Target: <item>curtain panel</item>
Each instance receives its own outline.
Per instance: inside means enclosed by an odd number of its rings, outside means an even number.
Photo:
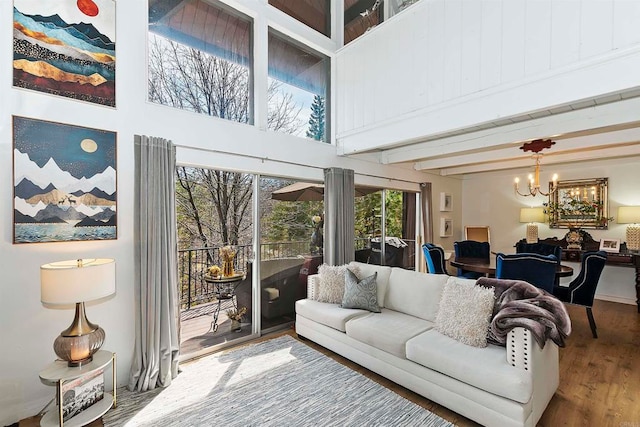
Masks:
[[[170,141],[160,138],[135,135],[134,139],[135,147],[135,204],[134,208],[135,276],[135,348],[128,386],[130,390],[144,391],[169,385],[178,372],[179,339],[178,328],[179,317],[177,290],[177,239],[176,224],[175,183],[176,149]]]
[[[342,265],[354,260],[355,252],[354,240],[355,216],[354,199],[355,201],[354,171],[340,168],[329,168],[324,170],[325,182],[324,202],[325,210],[325,227],[324,262],[329,265]]]
[[[434,236],[433,231],[432,185],[431,183],[421,183],[420,186],[421,191],[420,195],[421,203],[422,217],[423,239],[420,245],[427,243],[433,243]],[[419,267],[420,271],[426,272],[426,262],[420,262]]]

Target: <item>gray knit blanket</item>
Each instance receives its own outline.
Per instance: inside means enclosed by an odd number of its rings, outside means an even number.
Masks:
[[[495,300],[491,324],[487,338],[488,342],[499,345],[505,345],[507,336],[510,330],[516,327],[522,327],[530,330],[534,338],[542,349],[549,338],[560,347],[565,347],[565,339],[571,334],[571,322],[567,311],[563,303],[551,294],[525,281],[488,278],[482,277],[477,280],[476,284],[485,287],[494,288]]]

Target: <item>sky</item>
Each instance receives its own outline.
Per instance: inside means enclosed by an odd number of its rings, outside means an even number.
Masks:
[[[38,120],[21,117],[14,117],[14,132],[15,148],[27,155],[42,168],[52,157],[61,169],[70,172],[75,178],[90,177],[105,170],[108,165],[116,170],[116,133],[114,132]],[[96,151],[91,153],[82,149],[81,142],[86,139],[90,139],[98,145]]]
[[[76,0],[14,0],[14,7],[24,14],[31,15],[38,14],[44,16],[49,16],[57,14],[66,22],[70,24],[76,24],[81,22],[91,24],[103,34],[107,36],[113,42],[115,42],[115,0],[91,0],[98,6],[99,12],[97,16],[91,17],[82,13],[78,8]]]

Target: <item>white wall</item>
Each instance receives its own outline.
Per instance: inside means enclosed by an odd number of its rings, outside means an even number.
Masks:
[[[116,259],[117,289],[116,297],[97,305],[87,305],[88,318],[103,327],[107,335],[104,348],[118,353],[118,384],[126,384],[131,363],[134,341],[133,187],[134,183],[133,134],[165,137],[179,145],[178,160],[182,163],[308,179],[322,179],[322,168],[333,166],[355,169],[357,183],[419,191],[419,182],[434,181],[434,193],[445,187],[460,197],[461,181],[425,174],[410,170],[336,157],[334,146],[262,131],[257,128],[180,111],[146,102],[146,62],[147,10],[145,1],[120,1],[117,6],[117,110],[30,91],[12,88],[12,0],[0,0],[0,88],[0,217],[0,272],[0,341],[3,347],[0,357],[0,426],[37,413],[54,394],[54,389],[39,382],[38,372],[55,358],[52,347],[55,337],[72,322],[73,311],[45,309],[40,303],[39,266],[47,262],[84,257],[108,257]],[[12,139],[12,115],[117,131],[118,239],[113,241],[74,242],[13,245],[12,226],[13,216]],[[266,35],[265,16],[259,16],[261,32]],[[255,66],[266,71],[265,63]]]
[[[519,212],[521,207],[541,206],[548,199],[542,196],[524,197],[515,194],[513,187],[513,179],[517,176],[524,180],[530,170],[521,169],[470,175],[464,178],[462,195],[463,201],[463,225],[489,225],[491,233],[491,248],[493,252],[515,253],[514,244],[526,236],[526,224],[519,222]],[[597,242],[604,237],[625,240],[626,225],[615,223],[618,206],[640,205],[640,193],[637,188],[637,184],[640,180],[640,156],[622,159],[564,165],[542,166],[541,181],[547,182],[555,171],[562,180],[608,177],[609,213],[614,219],[607,230],[587,230]],[[596,298],[631,304],[635,304],[635,272],[632,267],[606,266],[597,289]],[[539,238],[555,237],[562,238],[568,229],[550,229],[547,224],[539,224]],[[579,264],[574,264],[574,273],[578,274]],[[461,232],[456,238],[463,238]]]
[[[622,90],[640,85],[640,33],[636,30],[640,17],[640,2],[628,0],[476,0],[422,0],[339,51],[337,55],[337,84],[340,89],[337,101],[337,134],[340,150],[345,153],[410,140],[417,140],[447,132]]]

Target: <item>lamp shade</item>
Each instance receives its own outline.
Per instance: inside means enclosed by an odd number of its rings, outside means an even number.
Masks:
[[[115,293],[115,261],[111,259],[78,259],[51,263],[42,265],[40,269],[41,273],[41,302],[52,305],[66,305],[99,299]]]
[[[627,224],[640,223],[640,206],[622,206],[618,208],[618,213],[616,221],[621,224]]]
[[[544,222],[544,211],[542,207],[536,207],[532,208],[520,208],[520,223],[540,223]]]

